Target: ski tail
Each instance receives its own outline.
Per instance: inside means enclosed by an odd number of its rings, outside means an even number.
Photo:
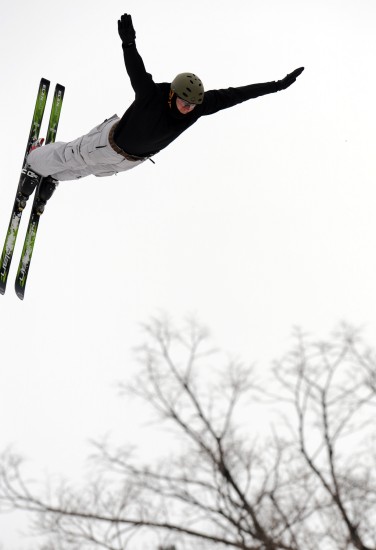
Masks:
[[[35,193],[31,212],[22,252],[15,283],[15,290],[18,297],[23,301],[31,261],[32,257],[41,213],[44,211],[40,209],[40,204],[39,191],[43,182],[43,178],[38,185]],[[57,84],[55,89],[49,122],[46,140],[46,144],[55,142],[65,90],[64,86]]]
[[[9,224],[0,260],[0,293],[3,294],[5,293],[8,276],[13,255],[23,210],[26,204],[26,200],[20,197],[19,192],[19,188],[26,162],[26,160],[33,142],[38,139],[45,109],[50,85],[50,81],[42,77],[39,86],[33,116],[22,167],[11,217]]]

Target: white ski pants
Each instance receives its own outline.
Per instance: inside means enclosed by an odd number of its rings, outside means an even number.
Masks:
[[[63,142],[57,142],[40,147],[29,154],[27,161],[31,169],[44,177],[50,176],[59,181],[76,179],[91,175],[101,177],[113,175],[134,168],[145,160],[129,161],[111,147],[108,136],[111,129],[119,120],[118,115],[114,115],[94,128],[87,134],[67,143]]]

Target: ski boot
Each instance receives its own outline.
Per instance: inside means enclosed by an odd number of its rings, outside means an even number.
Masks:
[[[19,212],[25,209],[27,201],[35,189],[42,179],[42,176],[31,170],[28,164],[22,171],[23,175],[20,184],[17,196]]]
[[[46,176],[48,177],[42,179],[38,194],[36,207],[38,215],[41,215],[44,211],[45,206],[48,200],[50,199],[57,187],[59,182],[50,176]]]
[[[25,167],[22,171],[23,177],[20,183],[18,195],[18,201],[19,211],[22,211],[25,207],[28,199],[42,179],[42,176],[33,171],[27,163]],[[43,145],[44,141],[44,138],[34,139],[29,150],[29,154]]]

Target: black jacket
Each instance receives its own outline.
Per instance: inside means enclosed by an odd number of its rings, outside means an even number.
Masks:
[[[173,99],[171,109],[168,103],[170,88],[170,83],[155,83],[151,75],[147,72],[135,45],[123,48],[125,64],[132,86],[135,92],[135,100],[123,115],[114,133],[114,139],[117,145],[129,154],[145,157],[156,153],[166,147],[202,116],[210,115],[250,99],[278,91],[277,82],[255,84],[234,88],[205,91],[203,103],[187,114],[180,114]]]

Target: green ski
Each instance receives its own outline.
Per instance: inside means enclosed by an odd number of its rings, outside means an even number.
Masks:
[[[22,300],[24,297],[26,284],[35,243],[36,236],[39,224],[40,217],[44,210],[44,202],[40,194],[41,188],[43,184],[43,177],[37,187],[35,193],[31,212],[22,252],[15,283],[15,290],[18,297]],[[55,90],[46,140],[46,145],[55,141],[63,100],[65,90],[64,86],[57,84]]]
[[[8,276],[16,242],[19,227],[23,211],[26,205],[28,197],[25,197],[20,191],[20,184],[26,165],[26,160],[33,143],[37,141],[39,134],[47,99],[50,83],[47,79],[42,78],[39,87],[30,131],[28,139],[21,172],[14,204],[10,221],[6,237],[1,256],[0,265],[0,293],[3,294],[5,293]]]

